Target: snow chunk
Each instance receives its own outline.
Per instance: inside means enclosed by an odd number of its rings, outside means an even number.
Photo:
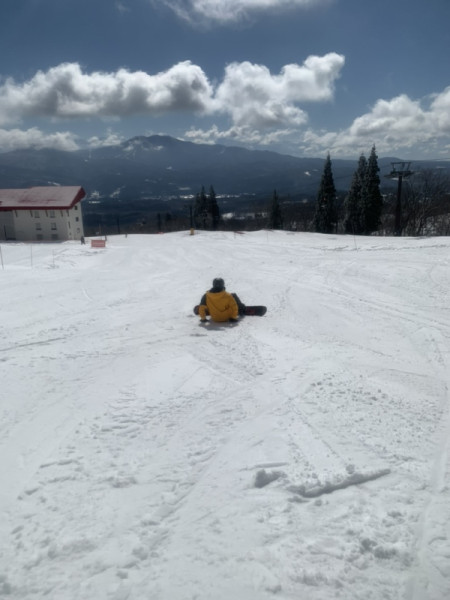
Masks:
[[[390,469],[386,468],[366,473],[353,472],[346,476],[336,476],[334,480],[322,483],[318,482],[309,487],[304,484],[295,486],[290,486],[289,490],[302,496],[308,498],[315,498],[324,494],[328,494],[340,489],[344,489],[353,485],[356,485],[377,479],[390,473]]]
[[[272,471],[268,472],[264,469],[262,469],[257,472],[255,479],[254,486],[257,488],[261,488],[266,486],[272,482],[276,480],[285,476],[285,473],[282,471]]]

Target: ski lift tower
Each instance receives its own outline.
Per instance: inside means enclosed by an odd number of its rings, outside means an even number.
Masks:
[[[394,236],[402,236],[402,206],[401,202],[402,184],[403,179],[413,175],[413,171],[410,170],[411,162],[400,161],[402,162],[395,162],[391,163],[392,167],[392,172],[385,177],[398,180],[397,194],[397,198],[395,212],[395,217]]]

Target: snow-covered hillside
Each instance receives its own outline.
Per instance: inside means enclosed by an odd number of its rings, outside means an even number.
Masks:
[[[303,600],[448,600],[450,596],[450,355],[450,239],[359,238],[265,231],[245,234],[211,233],[109,237],[106,250],[72,243],[33,246],[9,243],[1,245],[0,344],[0,597],[25,600]],[[236,326],[202,326],[191,310],[217,275],[248,304],[267,304],[265,317],[246,317]]]

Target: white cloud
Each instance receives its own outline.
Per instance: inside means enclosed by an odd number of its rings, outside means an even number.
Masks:
[[[19,83],[9,78],[0,87],[0,124],[8,125],[32,118],[55,120],[83,120],[95,118],[122,118],[141,114],[155,116],[169,113],[178,110],[192,113],[223,114],[231,120],[231,126],[222,138],[263,145],[284,137],[286,129],[303,126],[307,120],[306,112],[298,106],[299,102],[328,100],[333,96],[333,82],[339,75],[344,59],[335,53],[321,57],[309,57],[302,65],[292,64],[284,66],[279,74],[272,75],[267,67],[246,62],[232,64],[227,67],[222,82],[214,89],[202,69],[188,61],[177,64],[166,71],[153,75],[142,72],[132,72],[122,69],[112,73],[99,72],[85,73],[77,63],[63,63],[44,72],[39,70],[29,81]],[[36,128],[21,132],[17,129],[11,131],[9,137],[4,134],[0,141],[0,149],[7,150],[28,145],[40,147],[45,145],[65,149],[76,149],[75,136],[68,133],[48,135]],[[122,139],[111,134],[104,139],[93,136],[88,142],[91,147],[119,143]],[[205,132],[202,137],[221,138],[217,130],[214,135]]]
[[[355,119],[347,129],[337,132],[316,132],[309,130],[303,134],[302,151],[308,154],[326,150],[336,155],[354,156],[363,151],[367,152],[371,145],[375,144],[379,153],[407,152],[414,148],[422,154],[436,155],[448,153],[448,137],[450,133],[450,86],[441,93],[433,95],[431,103],[429,98],[422,99],[422,101],[414,100],[403,94],[389,100],[379,99],[374,105],[371,111]]]
[[[279,12],[283,10],[308,7],[324,3],[330,0],[161,0],[181,18],[194,24],[198,23],[198,19],[223,23],[225,24],[235,22],[247,17],[252,13],[263,12]]]
[[[88,144],[90,148],[95,148],[113,146],[118,145],[124,141],[123,137],[111,131],[109,131],[106,137],[101,138],[97,136],[93,136],[88,139]]]
[[[246,62],[229,64],[226,68],[224,79],[218,86],[211,104],[211,110],[227,115],[231,118],[232,126],[221,132],[216,125],[207,130],[193,129],[186,132],[185,137],[197,142],[212,143],[219,141],[237,142],[249,145],[267,146],[281,141],[299,130],[308,120],[307,113],[296,105],[303,103],[331,100],[334,93],[334,82],[339,76],[345,60],[343,56],[331,52],[323,57],[309,56],[302,65],[292,64],[284,66],[279,74],[272,75],[267,67]]]
[[[184,137],[196,143],[212,144],[222,142],[243,144],[249,146],[269,146],[275,143],[279,143],[284,138],[293,135],[293,129],[281,129],[263,132],[246,126],[233,126],[226,130],[221,130],[214,124],[210,129],[206,130],[192,128],[185,133]]]
[[[113,73],[95,72],[85,74],[77,63],[65,63],[52,68],[46,72],[40,71],[23,84],[8,78],[0,87],[0,124],[7,125],[29,118],[65,119],[120,118],[137,115],[156,116],[178,111],[202,114],[222,114],[230,117],[235,137],[244,138],[244,131],[253,139],[257,136],[267,139],[268,134],[280,136],[272,130],[303,126],[307,121],[307,113],[297,105],[302,102],[315,102],[332,99],[335,82],[344,63],[344,57],[333,52],[324,56],[309,56],[302,65],[290,64],[283,67],[279,74],[272,74],[267,67],[246,62],[230,64],[226,67],[223,80],[214,88],[201,68],[188,61],[179,63],[166,71],[152,75],[140,71],[132,72],[122,69]],[[101,144],[100,140],[93,138],[91,144]]]
[[[73,151],[78,149],[78,146],[75,135],[69,132],[59,132],[51,134],[45,133],[36,127],[25,130],[15,129],[4,130],[6,129],[0,129],[0,147],[1,151],[10,151],[32,147],[37,149],[46,148],[52,148],[67,151]]]
[[[299,153],[305,156],[324,155],[327,151],[336,157],[356,157],[362,152],[367,153],[374,143],[379,154],[387,155],[395,153],[408,157],[420,156],[433,158],[448,157],[450,145],[450,86],[442,92],[418,101],[403,95],[387,100],[381,99],[377,101],[369,112],[356,118],[348,128],[338,131],[315,130],[311,128],[305,129],[295,123],[295,119],[285,121],[285,127],[262,127],[262,122],[250,117],[248,123],[238,114],[234,116],[235,124],[229,128],[221,129],[215,125],[207,129],[190,129],[185,133],[185,137],[198,143],[235,142],[249,146],[271,146],[282,152]]]
[[[307,120],[307,114],[295,104],[306,102],[330,100],[333,96],[334,82],[339,76],[345,60],[343,56],[332,52],[322,57],[309,56],[302,65],[292,64],[284,66],[279,75],[272,75],[267,67],[246,62],[229,64],[226,68],[224,79],[217,89],[213,105],[218,111],[230,114],[234,124],[240,126],[244,125],[255,128],[282,127],[289,125],[302,126]]]
[[[95,119],[117,119],[118,124],[127,117],[138,115],[158,116],[178,111],[209,117],[208,127],[187,130],[185,137],[194,141],[212,143],[219,141],[255,146],[272,146],[281,151],[286,148],[304,155],[318,155],[329,151],[336,156],[356,156],[375,144],[380,154],[402,153],[407,155],[419,151],[421,155],[448,155],[450,132],[450,87],[423,99],[411,99],[405,93],[390,99],[379,99],[367,113],[359,116],[345,129],[337,131],[321,131],[308,126],[307,104],[328,101],[334,99],[334,85],[344,65],[344,57],[333,52],[322,56],[310,56],[301,64],[289,64],[273,75],[266,66],[248,62],[232,63],[225,68],[222,80],[213,85],[200,67],[188,61],[177,64],[165,71],[154,75],[140,71],[134,72],[122,69],[112,73],[97,72],[85,73],[77,63],[64,64],[36,73],[30,80],[20,83],[8,78],[0,85],[0,151],[28,147],[51,147],[69,150],[78,149],[78,137],[68,130],[67,121],[91,121]],[[124,139],[112,130],[103,138],[93,135],[87,142],[92,147],[121,143]],[[65,131],[50,134],[43,131],[45,121],[65,120]],[[38,121],[35,127],[23,130],[12,127],[24,120],[28,125],[33,118]],[[212,121],[214,117],[227,122],[222,126]]]
[[[0,124],[15,122],[24,117],[81,118],[108,116],[117,117],[139,114],[159,114],[174,111],[205,111],[212,93],[212,89],[202,69],[188,61],[177,64],[166,71],[152,75],[141,71],[131,72],[125,69],[121,69],[114,73],[94,72],[90,74],[83,73],[78,63],[65,63],[52,68],[45,72],[39,71],[30,81],[20,84],[9,78],[0,87]]]
[[[445,134],[450,134],[450,85],[442,93],[434,95],[434,98],[431,104],[432,119],[433,123],[433,128]]]

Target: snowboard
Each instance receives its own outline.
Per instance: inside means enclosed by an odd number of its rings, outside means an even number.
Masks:
[[[252,306],[246,306],[242,314],[240,312],[240,316],[263,316],[267,311],[267,307],[265,306],[259,305],[256,305]],[[194,307],[194,314],[198,315],[199,311],[199,307],[198,305]]]

